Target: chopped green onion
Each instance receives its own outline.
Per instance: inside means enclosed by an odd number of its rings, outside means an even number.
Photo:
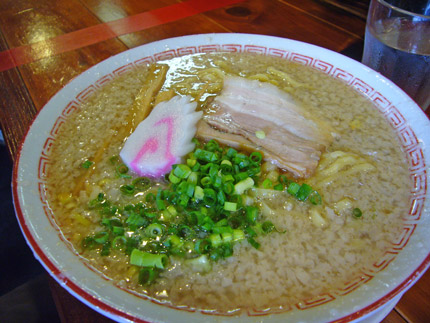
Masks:
[[[250,237],[249,236],[248,241],[255,249],[259,249],[260,247],[260,243],[257,242],[254,238]]]
[[[264,139],[266,136],[265,132],[260,130],[261,131],[256,131],[255,133],[256,137],[260,139]]]
[[[191,172],[189,176],[188,177],[187,182],[195,185],[198,183],[198,173],[196,172]]]
[[[162,235],[164,230],[162,225],[157,223],[152,223],[147,227],[145,231],[148,236],[154,238]]]
[[[124,164],[119,164],[116,169],[117,173],[118,176],[124,178],[131,178],[131,176],[127,174],[129,170],[129,168]]]
[[[204,196],[204,191],[202,187],[198,186],[196,186],[194,190],[194,198],[197,200],[203,200]]]
[[[228,148],[226,155],[227,157],[232,158],[236,156],[238,152],[233,148]]]
[[[198,160],[200,160],[206,162],[213,162],[217,160],[218,159],[215,153],[210,151],[200,149],[196,149],[194,153],[195,158]]]
[[[279,174],[278,181],[282,184],[288,186],[292,181],[288,179],[285,175],[281,174],[280,176]]]
[[[155,201],[156,199],[155,195],[152,193],[148,193],[147,195],[146,193],[145,201],[149,203],[151,203]]]
[[[110,253],[111,245],[108,243],[106,243],[102,245],[102,250],[101,248],[100,255],[103,256],[108,256]]]
[[[253,224],[257,221],[258,215],[258,208],[253,206],[247,206],[245,210],[246,214],[246,218],[248,222],[248,223]]]
[[[223,174],[231,174],[233,170],[233,168],[232,163],[228,160],[223,160],[221,163],[220,168]]]
[[[362,216],[362,212],[361,209],[357,208],[354,208],[352,211],[353,216],[356,218],[360,218]]]
[[[197,161],[196,159],[187,159],[187,165],[190,167],[194,167],[196,165]]]
[[[126,244],[126,238],[123,236],[118,236],[114,238],[112,242],[112,248],[117,250],[121,250],[121,249],[125,248]]]
[[[207,177],[203,177],[200,182],[202,186],[206,187],[211,185],[212,181],[211,182],[211,178],[206,176]]]
[[[210,164],[209,171],[209,177],[214,178],[216,176],[217,176],[219,170],[219,166],[215,164]]]
[[[135,187],[132,185],[123,185],[120,187],[120,191],[124,194],[128,195],[132,195],[135,191]]]
[[[270,179],[266,178],[263,182],[262,185],[264,189],[268,189],[272,188],[273,183],[272,182]]]
[[[215,226],[219,227],[226,226],[228,225],[228,221],[225,217],[224,219],[222,219],[215,224]]]
[[[172,184],[176,184],[180,183],[181,179],[179,177],[175,176],[173,170],[169,173],[169,180]]]
[[[138,227],[142,226],[147,223],[147,220],[144,218],[139,214],[132,213],[128,218],[127,217],[126,223],[130,225],[133,225]]]
[[[204,203],[210,206],[215,204],[217,200],[215,191],[214,190],[209,188],[206,188],[203,190],[204,194],[203,199]]]
[[[197,138],[193,138],[191,141],[193,142],[191,143],[194,143],[196,147],[200,147],[201,146],[200,142]]]
[[[109,238],[109,233],[107,232],[99,232],[94,235],[94,241],[100,244],[103,244],[107,242]]]
[[[82,247],[85,249],[93,249],[97,244],[93,237],[89,236],[86,236],[82,241]]]
[[[300,184],[293,182],[292,182],[288,185],[287,192],[290,194],[294,196],[295,196],[300,189]]]
[[[163,269],[167,266],[168,261],[168,257],[164,254],[154,254],[142,251],[138,249],[134,249],[131,253],[130,260],[130,264],[142,267],[153,267]]]
[[[264,221],[262,225],[262,229],[264,233],[268,233],[274,230],[275,228],[275,227],[272,222],[268,221]]]
[[[138,280],[139,284],[144,285],[150,285],[155,281],[158,276],[158,272],[152,268],[150,267],[143,267],[139,272]]]
[[[222,184],[222,177],[217,175],[215,175],[212,179],[212,184],[214,188],[220,188]]]
[[[296,194],[296,198],[301,201],[305,201],[308,197],[309,195],[312,191],[312,187],[309,185],[305,183],[303,184],[302,184],[300,188]]]
[[[232,233],[233,231],[233,229],[229,226],[214,226],[213,231],[214,233],[219,234],[228,233]]]
[[[309,201],[314,205],[320,205],[322,203],[322,199],[320,195],[317,191],[313,191],[310,195],[309,197]]]
[[[234,182],[235,179],[234,179],[233,175],[229,174],[225,175],[222,176],[222,181],[225,183],[230,182]]]
[[[245,239],[245,234],[243,230],[238,229],[234,229],[233,232],[233,241],[235,242],[240,241]]]
[[[254,183],[253,179],[249,177],[235,184],[234,188],[235,194],[240,195],[242,195],[244,192],[245,191],[250,188],[253,187]]]
[[[186,225],[182,225],[180,228],[179,232],[180,236],[187,238],[185,237],[191,237],[195,235],[195,233],[190,227]]]
[[[248,173],[246,172],[240,172],[235,175],[234,176],[237,181],[240,181],[245,179],[249,177]]]
[[[124,234],[125,230],[123,227],[119,226],[113,226],[112,229],[113,234],[117,236],[120,236]]]
[[[115,155],[111,157],[110,158],[109,160],[112,165],[114,165],[120,162],[120,159],[118,155]]]
[[[205,149],[212,152],[217,151],[220,149],[218,142],[215,140],[213,139],[211,140],[205,144]]]
[[[188,166],[184,164],[180,164],[173,170],[173,174],[177,177],[181,179],[186,179],[190,175],[192,171],[191,170]]]
[[[256,151],[254,152],[252,152],[249,157],[251,161],[255,164],[260,164],[262,160],[263,157],[261,153]]]
[[[279,191],[283,191],[284,189],[284,185],[280,183],[275,185],[274,185],[273,189]]]
[[[221,246],[222,252],[222,256],[225,258],[229,257],[233,255],[233,248],[231,243],[225,243]]]
[[[225,194],[229,194],[229,195],[233,193],[234,191],[234,186],[232,182],[226,182],[222,185],[222,189]]]
[[[174,206],[171,205],[167,207],[167,211],[173,216],[176,216],[177,215],[177,211]]]
[[[158,199],[156,199],[156,205],[158,210],[164,210],[166,209],[166,205],[164,200]]]
[[[195,251],[199,254],[204,254],[209,252],[211,247],[211,245],[209,241],[205,239],[201,239],[203,240],[198,240],[195,244]]]
[[[224,205],[224,210],[225,208],[225,203],[229,203],[224,201],[226,200],[226,197],[223,191],[221,189],[219,192],[218,190],[217,196],[217,200],[220,205]]]
[[[95,163],[89,160],[87,160],[81,164],[81,167],[85,169],[88,169]]]
[[[234,212],[237,210],[237,203],[229,202],[225,202],[224,205],[224,210]]]
[[[196,185],[191,183],[187,183],[185,193],[187,196],[192,197],[194,196],[194,192]]]
[[[224,232],[220,234],[222,235],[221,236],[223,243],[228,243],[232,241],[233,241],[233,236],[232,232]]]
[[[166,244],[167,243],[176,248],[178,248],[182,246],[183,244],[183,240],[176,235],[172,235],[166,240]]]
[[[215,234],[211,234],[209,235],[209,239],[210,241],[212,246],[216,247],[222,244],[222,239],[220,234],[217,234],[213,233]]]
[[[150,186],[151,182],[149,178],[143,177],[138,177],[132,181],[132,185],[134,185],[135,189],[139,191],[141,191],[145,190]]]

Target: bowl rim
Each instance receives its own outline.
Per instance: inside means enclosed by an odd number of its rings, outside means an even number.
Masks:
[[[257,43],[263,39],[273,41],[287,42],[294,47],[298,45],[310,50],[323,51],[342,59],[353,64],[359,63],[336,52],[314,45],[294,40],[272,36],[236,33],[217,33],[213,34],[199,34],[169,38],[145,44],[125,51],[115,55],[93,66],[68,82],[68,84],[55,94],[42,109],[38,111],[31,123],[19,147],[14,164],[12,179],[13,202],[20,227],[28,244],[37,258],[56,281],[72,294],[86,304],[100,313],[116,320],[122,319],[146,323],[145,319],[134,316],[106,303],[84,289],[72,279],[63,273],[44,251],[39,244],[34,234],[32,226],[27,222],[22,205],[19,173],[23,155],[23,150],[30,134],[35,127],[35,123],[51,102],[60,95],[61,91],[86,75],[97,72],[98,67],[110,61],[121,60],[128,54],[152,47],[152,51],[156,48],[164,48],[168,50],[174,42],[201,41],[211,44],[214,39],[219,43],[221,38],[227,38],[238,37],[242,40],[248,38]],[[335,322],[344,322],[364,318],[399,294],[404,292],[414,284],[424,273],[430,265],[430,250],[427,255],[411,274],[398,285],[384,296],[353,313],[337,318]],[[430,123],[422,110],[415,104],[415,113],[425,129],[430,129]],[[413,106],[413,101],[390,81],[379,75],[378,77],[391,88],[403,94],[408,105]],[[377,74],[365,66],[360,64],[362,69],[367,73]],[[424,202],[428,205],[428,199]]]

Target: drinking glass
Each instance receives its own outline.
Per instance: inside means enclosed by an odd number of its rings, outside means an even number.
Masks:
[[[362,62],[366,65],[390,79],[407,93],[424,111],[429,108],[430,102],[430,0],[372,0],[370,4],[366,26],[365,41]]]

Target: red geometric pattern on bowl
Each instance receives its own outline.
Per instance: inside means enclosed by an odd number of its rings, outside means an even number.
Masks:
[[[424,208],[425,199],[424,195],[420,197],[413,197],[411,200],[410,204],[410,208],[408,214],[403,217],[404,222],[405,221],[416,221],[420,220],[422,212]]]
[[[250,53],[261,54],[266,54],[267,50],[267,48],[262,46],[249,45],[245,45],[244,50],[244,52]]]
[[[219,52],[221,47],[221,45],[216,44],[213,44],[209,45],[202,45],[198,47],[198,52],[200,53],[204,53]]]
[[[150,56],[149,57],[145,57],[138,60],[133,63],[137,66],[141,66],[143,65],[145,66],[154,62],[154,57]]]
[[[311,299],[303,300],[294,305],[297,309],[304,310],[322,305],[335,300],[337,296],[342,296],[350,293],[373,278],[375,274],[386,268],[396,257],[396,256],[407,244],[414,231],[423,211],[427,190],[427,181],[424,156],[422,149],[413,130],[407,125],[404,117],[392,103],[362,80],[347,72],[329,63],[304,55],[279,49],[260,46],[235,44],[226,44],[220,45],[214,44],[195,47],[186,47],[164,51],[137,60],[120,67],[111,73],[105,75],[83,90],[72,100],[66,105],[54,124],[50,132],[51,137],[47,139],[40,157],[38,171],[40,199],[44,206],[45,213],[52,225],[59,231],[52,213],[46,202],[45,185],[47,171],[50,165],[49,157],[52,145],[55,141],[59,130],[69,116],[79,109],[79,105],[99,88],[118,76],[141,65],[146,65],[157,61],[186,55],[191,53],[226,52],[249,52],[281,57],[319,70],[346,83],[371,100],[375,104],[375,108],[381,113],[396,132],[400,139],[403,146],[407,152],[407,156],[410,167],[410,174],[414,183],[414,188],[411,193],[411,206],[408,214],[403,217],[405,221],[403,229],[397,240],[392,243],[392,249],[386,252],[383,257],[367,268],[363,268],[362,273],[345,283],[343,287],[333,292],[317,296]],[[249,316],[259,316],[290,311],[292,306],[273,308],[273,311],[254,309],[246,311]],[[203,312],[209,315],[227,315],[227,313],[210,312]],[[65,241],[69,248],[76,253],[71,244]],[[64,241],[64,236],[59,232],[60,239]],[[89,264],[85,263],[88,268],[95,271]],[[193,311],[192,309],[180,308],[186,311]],[[146,299],[146,297],[132,293],[137,296]]]
[[[386,112],[385,115],[386,119],[388,120],[390,124],[394,129],[398,129],[405,126],[406,125],[406,121],[404,117],[398,110],[395,106],[390,106]]]
[[[56,137],[58,134],[59,129],[65,124],[66,120],[66,118],[62,116],[59,116],[56,121],[53,127],[50,132],[50,133],[52,137]],[[68,109],[70,105],[70,102],[63,111],[62,114],[62,115],[66,114],[66,109]]]
[[[314,60],[313,58],[308,56],[296,53],[292,53],[289,59],[290,60],[294,62],[302,64],[308,66],[312,66],[312,64]]]
[[[67,118],[68,116],[72,114],[79,109],[80,104],[77,102],[73,100],[66,106],[66,108],[62,111],[62,115]],[[99,83],[98,83],[99,81],[96,82],[98,87],[102,86],[106,81],[107,80],[104,80]],[[102,78],[103,79],[106,77]]]
[[[177,50],[178,56],[188,55],[197,53],[197,47],[193,46],[189,47],[187,47],[181,48]]]
[[[42,149],[42,155],[45,156],[49,156],[51,152],[51,150],[56,140],[56,139],[49,137],[46,140],[44,145]]]
[[[408,150],[410,150],[411,146],[414,151],[421,151],[421,155],[423,150],[419,149],[417,150],[418,146],[418,139],[415,134],[410,127],[411,126],[406,125],[403,129],[399,129],[398,134],[404,148]]]
[[[372,271],[368,271],[368,273],[372,273],[373,274],[383,270],[384,269],[395,259],[398,253],[397,251],[388,251],[382,256],[384,257],[380,258],[377,262],[376,261],[370,269]]]
[[[95,86],[98,88],[108,83],[113,79],[113,75],[111,74],[107,74],[109,75],[106,75],[102,77],[95,82]]]
[[[397,238],[397,240],[393,242],[392,251],[399,251],[403,249],[407,244],[414,231],[416,228],[417,224],[407,224],[405,223],[400,234]]]
[[[41,181],[45,182],[47,177],[49,167],[51,163],[47,157],[41,156],[39,160],[38,173],[38,177]]]
[[[332,75],[332,76],[343,81],[348,84],[349,84],[354,80],[354,76],[351,74],[337,67],[333,70]]]
[[[295,304],[297,308],[301,310],[305,310],[311,308],[325,304],[332,301],[337,298],[335,296],[329,293],[324,294],[316,296],[316,297],[304,300],[296,304]]]
[[[90,86],[81,91],[76,97],[77,101],[82,103],[83,102],[90,96],[95,92],[96,92],[96,85],[90,85]]]
[[[242,45],[234,44],[225,44],[221,46],[222,51],[229,52],[241,52],[242,50]]]
[[[348,294],[353,291],[359,287],[363,284],[371,280],[374,276],[369,274],[363,273],[363,274],[350,281],[346,283],[345,283],[344,287],[336,291],[338,296],[342,296]]]
[[[278,314],[287,312],[292,310],[293,308],[293,306],[289,304],[289,305],[277,307],[274,307],[269,310],[267,309],[262,310],[252,309],[247,311],[247,314],[250,316],[264,316],[270,314]]]
[[[421,148],[416,145],[418,145],[418,141],[416,137],[415,137],[413,133],[411,136],[409,132],[401,132],[401,138],[408,139],[412,139],[414,141],[411,145],[410,143],[405,141],[405,147],[413,146],[409,150],[408,148],[407,152],[409,159],[409,166],[411,171],[417,172],[424,171],[425,169],[425,161],[423,152]],[[407,129],[405,130],[409,130],[411,129]],[[407,135],[408,137],[404,136]]]
[[[411,172],[411,177],[413,181],[413,190],[410,192],[416,196],[425,196],[428,191],[427,188],[427,174],[426,170],[424,170],[420,172]]]
[[[158,53],[154,55],[154,61],[157,61],[170,59],[176,57],[177,57],[176,50],[172,49],[173,50],[169,50]]]
[[[290,53],[287,51],[274,48],[269,48],[267,52],[267,55],[271,56],[276,57],[287,59]]]
[[[129,63],[129,64],[122,66],[114,70],[112,73],[115,76],[120,76],[127,73],[128,72],[133,70],[134,68],[134,67],[133,63]],[[111,78],[112,77],[109,73],[109,77]],[[105,81],[107,81],[106,79]],[[99,85],[98,83],[97,85]]]
[[[380,112],[383,113],[387,110],[390,105],[391,104],[389,100],[384,97],[383,95],[378,92],[375,92],[369,97],[373,102]]]
[[[321,71],[327,74],[330,74],[334,67],[333,65],[323,61],[319,60],[316,59],[312,65],[312,67]]]
[[[373,88],[363,81],[360,79],[356,78],[352,80],[351,85],[353,87],[357,90],[361,92],[365,95],[369,97],[373,92],[374,90]]]

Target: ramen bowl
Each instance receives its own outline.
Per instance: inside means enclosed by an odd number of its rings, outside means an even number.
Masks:
[[[91,308],[115,320],[126,322],[168,322],[172,321],[195,322],[207,321],[218,322],[262,322],[316,322],[378,321],[388,313],[404,292],[416,282],[429,266],[430,238],[430,212],[428,194],[430,151],[430,123],[422,111],[409,97],[390,81],[363,65],[339,54],[313,45],[287,39],[259,35],[239,34],[205,34],[168,39],[148,44],[123,52],[96,65],[74,79],[54,96],[39,113],[31,125],[20,149],[13,173],[13,191],[15,210],[23,233],[35,256],[55,280],[69,292]],[[401,232],[382,257],[362,270],[360,275],[344,284],[341,288],[286,306],[278,310],[247,310],[240,313],[220,314],[215,312],[171,306],[167,303],[158,302],[122,287],[95,269],[82,258],[64,235],[47,201],[46,191],[47,175],[51,162],[52,149],[58,139],[58,133],[85,100],[100,88],[121,75],[142,65],[158,61],[190,54],[212,52],[234,52],[253,53],[277,57],[308,66],[339,80],[373,102],[374,108],[384,119],[398,137],[407,159],[409,175],[412,179],[409,191],[409,209],[403,216],[403,226]]]

